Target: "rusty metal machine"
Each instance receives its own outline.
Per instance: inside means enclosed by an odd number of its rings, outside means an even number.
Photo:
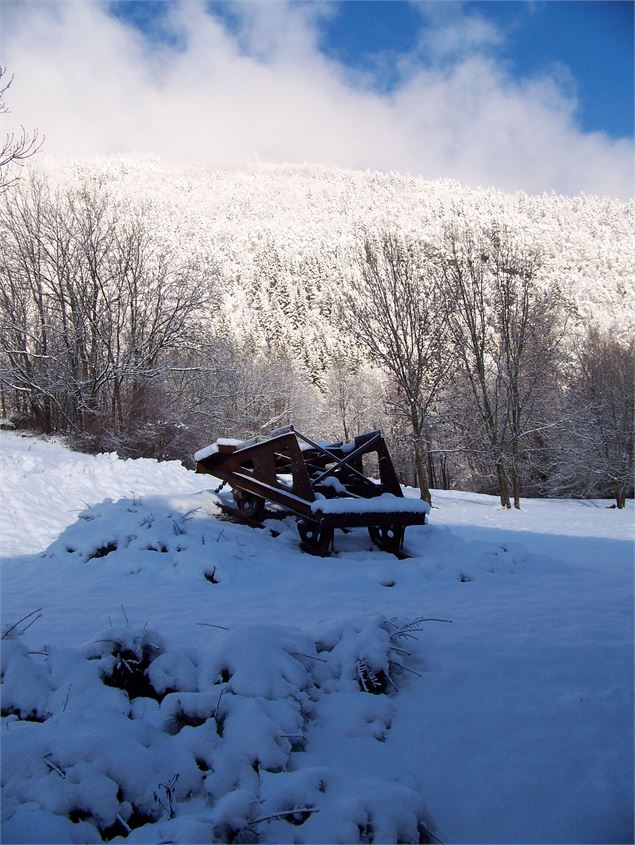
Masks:
[[[373,542],[382,550],[397,553],[401,550],[406,526],[425,523],[429,505],[424,501],[404,497],[381,431],[373,431],[357,436],[352,442],[326,443],[318,442],[295,430],[291,425],[271,432],[270,436],[242,441],[222,439],[196,453],[196,471],[213,475],[231,485],[238,514],[250,521],[261,521],[265,514],[265,503],[269,502],[296,516],[302,549],[310,553],[325,556],[331,553],[335,528],[366,527]],[[364,472],[364,458],[380,477],[375,481]]]

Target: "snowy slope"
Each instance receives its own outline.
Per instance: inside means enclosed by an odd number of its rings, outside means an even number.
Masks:
[[[428,526],[407,529],[407,560],[373,550],[363,530],[336,537],[336,555],[324,560],[300,552],[293,520],[271,520],[263,531],[220,520],[208,478],[169,464],[73,454],[60,445],[0,432],[2,482],[2,616],[4,628],[41,607],[41,617],[21,636],[15,636],[36,617],[29,617],[3,641],[3,842],[100,841],[100,835],[135,841],[391,842],[424,840],[426,829],[445,842],[629,842],[633,835],[633,510],[613,511],[600,502],[528,501],[521,512],[504,512],[486,495],[438,492]]]
[[[428,181],[420,177],[310,165],[298,166],[258,163],[223,169],[131,156],[112,156],[79,163],[40,157],[29,166],[64,186],[76,186],[85,178],[106,186],[113,195],[140,207],[150,226],[184,259],[198,258],[210,268],[217,268],[226,294],[223,307],[237,332],[258,330],[260,313],[275,314],[278,303],[267,284],[274,282],[278,297],[282,286],[302,304],[311,291],[323,297],[347,281],[358,258],[360,232],[388,228],[433,241],[447,222],[465,220],[479,227],[497,221],[511,230],[520,244],[537,244],[543,253],[548,277],[560,286],[576,310],[580,321],[631,331],[635,322],[635,203],[581,195],[568,198],[554,193],[532,196],[522,192],[508,193],[490,188],[471,188],[451,180]],[[320,309],[309,309],[304,325],[329,338],[332,330]],[[271,333],[272,316],[266,316],[267,332]]]

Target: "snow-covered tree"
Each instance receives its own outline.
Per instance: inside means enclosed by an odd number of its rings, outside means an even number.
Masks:
[[[634,412],[635,340],[622,342],[611,333],[592,328],[578,350],[567,387],[564,405],[568,420],[556,447],[556,466],[549,481],[552,492],[602,496],[613,495],[618,508],[624,508],[627,496],[633,496],[634,464]]]
[[[393,411],[409,422],[421,496],[430,502],[427,464],[428,440],[426,436],[429,410],[440,390],[448,371],[451,358],[450,348],[444,341],[444,308],[436,278],[427,265],[429,256],[423,244],[391,232],[384,232],[375,236],[367,236],[364,242],[358,275],[352,279],[343,299],[342,320],[346,331],[365,349],[372,360],[389,374],[396,388],[392,397]]]
[[[334,361],[329,371],[324,400],[327,413],[326,423],[329,435],[337,439],[343,437],[346,442],[362,432],[381,427],[384,416],[382,398],[384,387],[379,373],[350,354],[342,352]]]
[[[42,145],[42,141],[37,130],[30,133],[22,126],[19,131],[8,132],[0,137],[0,193],[16,181],[15,167],[20,165],[36,153]],[[0,66],[0,115],[7,114],[9,110],[5,100],[7,92],[13,82],[13,76],[7,78],[7,72],[6,67]]]
[[[159,382],[167,382],[180,354],[199,336],[198,321],[207,286],[199,268],[190,264],[181,266],[149,230],[142,218],[116,202],[100,184],[88,183],[79,188],[55,191],[39,180],[32,180],[5,194],[0,214],[0,235],[3,257],[0,267],[0,338],[2,342],[2,380],[6,390],[14,391],[42,429],[63,428],[77,432],[113,431],[128,432],[141,420],[146,421]]]
[[[526,458],[525,447],[531,434],[549,424],[542,399],[549,383],[557,371],[564,325],[557,290],[541,277],[541,256],[535,248],[519,245],[512,232],[494,224],[483,231],[467,226],[451,226],[446,230],[437,265],[446,295],[447,326],[463,376],[471,391],[475,416],[482,434],[482,448],[488,449],[495,472],[502,507],[511,507],[510,491],[515,507],[520,507],[521,483],[521,462]]]

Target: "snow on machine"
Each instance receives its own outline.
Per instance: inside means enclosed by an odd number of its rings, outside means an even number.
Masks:
[[[352,442],[325,443],[312,440],[290,425],[273,431],[266,438],[255,437],[244,441],[220,439],[195,454],[196,472],[212,475],[231,485],[237,513],[248,521],[260,522],[265,514],[265,503],[269,502],[296,516],[302,549],[310,553],[325,556],[331,553],[335,528],[366,527],[373,542],[382,550],[397,553],[401,550],[406,526],[425,524],[429,506],[425,501],[404,497],[384,439],[379,430],[358,435]],[[374,481],[364,473],[364,457],[380,477]]]

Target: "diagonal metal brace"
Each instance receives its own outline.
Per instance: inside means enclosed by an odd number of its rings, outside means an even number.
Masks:
[[[344,459],[340,459],[331,452],[313,440],[297,431],[295,431],[296,436],[300,438],[338,464],[346,463],[349,460],[362,449],[366,449],[367,443],[357,449]],[[349,470],[360,478],[368,485],[369,481],[363,474],[353,467],[349,466]],[[319,478],[325,477],[331,474],[338,467],[336,466],[321,474]],[[372,442],[374,442],[380,436],[376,436]],[[312,482],[317,484],[317,481]]]
[[[359,455],[369,451],[374,444],[382,437],[379,433],[371,439],[358,447],[344,458],[337,460],[336,465],[324,471],[316,478],[312,480],[314,485],[318,483],[330,475],[342,466],[347,464]],[[368,482],[368,480],[364,475],[360,473],[352,466],[348,466],[348,469],[354,472]]]

